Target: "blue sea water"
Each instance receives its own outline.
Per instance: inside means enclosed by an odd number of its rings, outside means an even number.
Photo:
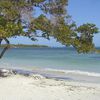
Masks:
[[[83,73],[83,72],[88,75],[91,73],[93,74],[90,74],[96,76],[94,75],[100,76],[100,54],[93,53],[89,54],[79,54],[72,48],[11,48],[13,49],[9,49],[4,56],[0,61],[0,67],[3,68],[20,68],[25,69],[23,68],[29,69],[40,68],[50,70],[61,70],[66,72],[66,73],[70,72],[71,73]],[[1,52],[1,48],[0,50]]]
[[[99,72],[100,74],[100,54],[94,54],[96,53],[90,54],[79,54],[72,48],[12,48],[14,49],[9,49],[4,56],[0,61],[0,67],[2,67],[2,65],[6,65],[3,67],[23,67],[30,68],[34,67],[47,68],[57,69],[70,70],[81,70],[86,71]]]

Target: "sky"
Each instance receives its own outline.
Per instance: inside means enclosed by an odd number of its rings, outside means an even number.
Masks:
[[[99,29],[100,27],[100,12],[99,14],[100,10],[100,0],[69,0],[68,9],[67,7],[68,11],[68,14],[72,16],[72,18],[76,23],[78,25],[82,25],[84,23],[88,23],[86,22],[91,23],[92,23],[96,24]],[[47,39],[41,39],[40,37],[39,41],[34,42],[27,38],[19,37],[18,38],[14,39],[16,38],[12,38],[10,39],[11,43],[20,44],[41,44],[48,45],[54,47],[56,47],[63,46],[59,43],[55,41],[57,40],[51,39],[51,41],[45,40]],[[95,35],[94,38],[94,42],[96,46],[100,47],[100,33],[99,33]],[[40,13],[39,11],[38,9],[38,13]]]
[[[68,11],[68,12],[72,17],[72,18],[77,24],[78,25],[82,25],[84,23],[92,23],[96,24],[97,27],[100,28],[100,0],[69,0]],[[94,37],[94,41],[95,45],[100,47],[100,33],[96,34]]]

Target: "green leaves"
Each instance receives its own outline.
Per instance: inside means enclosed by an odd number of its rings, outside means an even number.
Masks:
[[[13,37],[18,36],[26,36],[33,40],[36,40],[36,37],[42,37],[47,39],[51,39],[48,37],[53,37],[58,41],[65,45],[69,46],[71,45],[80,53],[86,53],[94,50],[93,38],[94,34],[98,33],[98,29],[95,24],[89,24],[91,23],[84,24],[78,27],[77,26],[75,23],[76,22],[70,22],[71,19],[68,18],[70,18],[67,13],[66,9],[68,4],[68,0],[0,0],[0,39]],[[40,12],[35,12],[35,9],[33,9],[37,7],[43,11],[43,14],[40,14],[38,17],[34,16],[34,11],[35,13],[39,13]],[[38,32],[38,30],[42,32],[41,36]]]
[[[9,23],[6,23],[5,27],[1,26],[0,27],[0,32],[1,36],[0,37],[2,38],[6,37],[6,38],[19,35],[24,32],[23,31],[23,30],[21,25],[15,24],[11,22],[7,22]]]
[[[88,24],[84,24],[79,27],[78,27],[77,31],[80,33],[82,33],[86,35],[87,36],[92,35],[96,33],[98,33],[98,29],[95,24],[86,23]]]
[[[73,44],[75,48],[76,48],[79,53],[84,53],[93,52],[95,48],[95,46],[93,42],[94,33],[95,34],[99,32],[99,31],[95,24],[86,23],[88,24],[84,24],[78,27],[76,30],[78,33],[78,37],[77,35],[75,42],[74,40],[74,44]]]

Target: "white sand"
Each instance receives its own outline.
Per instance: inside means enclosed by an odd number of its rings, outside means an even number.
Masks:
[[[37,76],[27,77],[19,75],[14,75],[16,76],[12,76],[4,78],[0,78],[0,100],[100,100],[100,84],[85,83],[75,82],[67,81],[63,81],[51,79],[41,78],[43,77]]]

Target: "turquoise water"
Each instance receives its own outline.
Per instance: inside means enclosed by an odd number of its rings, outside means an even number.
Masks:
[[[96,72],[100,73],[100,54],[79,54],[72,48],[12,48],[14,49],[9,49],[4,56],[0,61],[0,67],[8,67],[27,68],[32,69],[33,67],[44,68],[56,69],[63,70],[79,70],[83,71]]]
[[[0,68],[8,68],[30,70],[34,71],[35,73],[43,75],[47,77],[54,77],[62,79],[69,79],[77,81],[95,82],[96,82],[100,83],[100,54],[93,53],[91,54],[79,54],[72,48],[13,48],[8,50],[2,59],[0,59]],[[0,50],[1,52],[1,48]]]

